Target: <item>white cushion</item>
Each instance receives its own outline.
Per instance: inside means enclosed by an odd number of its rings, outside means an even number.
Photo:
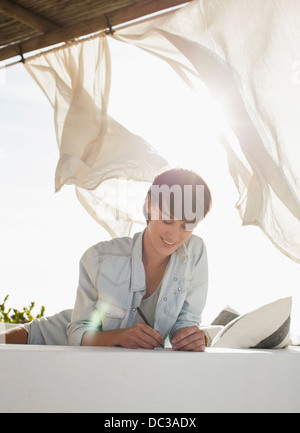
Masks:
[[[226,348],[260,348],[264,349],[279,348],[284,348],[290,344],[290,340],[289,336],[290,330],[290,319],[292,303],[292,297],[287,297],[265,305],[255,310],[241,316],[235,319],[226,325],[223,330],[219,332],[212,342],[211,347]]]
[[[207,342],[207,346],[210,347],[211,347],[212,342],[214,339],[220,332],[224,327],[224,326],[219,325],[211,326],[213,325],[210,325],[206,326],[201,326],[201,330],[203,330],[206,335],[208,340]]]

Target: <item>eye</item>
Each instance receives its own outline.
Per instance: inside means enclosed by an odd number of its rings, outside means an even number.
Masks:
[[[172,220],[163,220],[164,224],[170,225],[174,222]]]

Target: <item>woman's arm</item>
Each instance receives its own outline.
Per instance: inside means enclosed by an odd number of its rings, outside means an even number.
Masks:
[[[20,327],[16,327],[2,333],[0,333],[0,343],[7,344],[27,344],[28,342],[28,333],[21,325]]]
[[[102,323],[93,323],[92,317],[97,308],[99,296],[96,286],[96,280],[99,264],[99,253],[96,248],[91,247],[83,256],[80,262],[80,270],[79,283],[76,300],[72,316],[71,324],[70,322],[67,332],[70,345],[97,346],[118,346],[130,348],[152,348],[164,343],[161,334],[143,323],[139,323],[130,328],[104,331],[100,330]]]
[[[129,348],[139,348],[152,349],[164,343],[164,341],[160,333],[143,323],[139,323],[129,328],[106,331],[88,331],[83,335],[82,342],[82,346],[117,346]]]
[[[92,326],[90,320],[94,311],[95,311],[98,300],[98,292],[96,288],[96,277],[100,259],[99,254],[96,248],[92,247],[85,252],[80,261],[79,272],[79,282],[75,304],[72,315],[71,322],[68,326],[67,333],[69,344],[74,346],[81,345],[83,334],[89,330],[98,330],[98,326],[96,324]]]

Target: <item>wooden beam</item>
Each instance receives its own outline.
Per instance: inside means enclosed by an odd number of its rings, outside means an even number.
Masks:
[[[119,9],[107,14],[109,20],[112,27],[129,21],[138,19],[142,17],[174,7],[179,6],[185,3],[188,3],[192,0],[148,0],[138,1],[140,0],[132,2],[134,3],[129,7]]]
[[[186,3],[192,0],[140,0],[126,7],[103,14],[98,17],[83,22],[53,30],[43,35],[31,38],[16,44],[13,44],[3,48],[0,51],[0,61],[17,56],[21,51],[23,54],[64,42],[67,42],[85,35],[108,29],[108,20],[112,27],[140,18],[144,16]]]
[[[31,27],[43,33],[45,33],[60,27],[53,23],[34,13],[27,9],[9,1],[10,0],[0,0],[0,11],[6,15]]]

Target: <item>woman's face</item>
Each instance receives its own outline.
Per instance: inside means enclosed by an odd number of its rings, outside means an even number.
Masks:
[[[166,257],[170,255],[186,242],[190,237],[193,231],[187,231],[185,226],[185,222],[181,220],[176,220],[172,219],[168,220],[162,219],[160,213],[160,219],[156,220],[149,220],[146,231],[147,231],[147,237],[150,242],[152,247],[158,255]]]

